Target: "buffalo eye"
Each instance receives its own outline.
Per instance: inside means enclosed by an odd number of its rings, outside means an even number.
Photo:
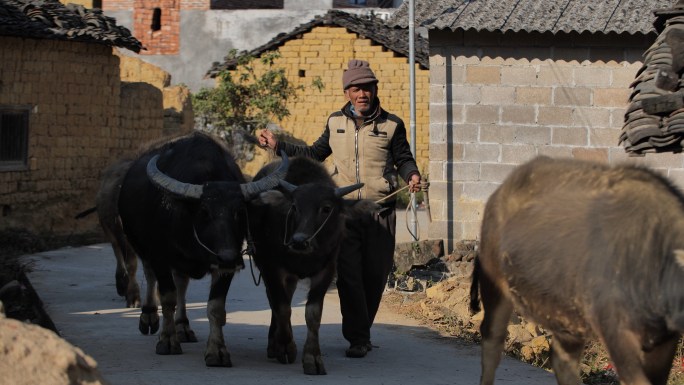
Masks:
[[[331,213],[333,209],[332,205],[323,205],[320,210],[322,214],[324,214],[326,215]]]

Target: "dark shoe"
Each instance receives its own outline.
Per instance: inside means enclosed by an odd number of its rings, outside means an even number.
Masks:
[[[354,344],[349,347],[345,352],[346,356],[352,358],[362,358],[366,356],[368,351],[372,350],[372,346],[371,343],[367,343],[363,344]]]

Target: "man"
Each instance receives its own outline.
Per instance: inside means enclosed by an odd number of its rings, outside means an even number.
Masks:
[[[397,188],[397,174],[407,182],[410,192],[419,191],[421,177],[407,141],[405,125],[400,118],[382,109],[378,97],[378,81],[367,61],[350,60],[342,78],[344,92],[347,102],[343,108],[329,116],[324,132],[311,146],[301,146],[277,141],[270,131],[262,130],[259,137],[260,145],[274,150],[277,155],[282,150],[290,156],[305,156],[321,161],[332,155],[332,167],[331,174],[339,187],[357,183],[364,183],[364,187],[351,195],[355,198],[377,200],[381,208],[373,214],[371,223],[365,218],[350,219],[346,224],[347,234],[338,259],[337,286],[341,305],[343,335],[351,345],[346,351],[346,356],[356,358],[364,357],[372,348],[370,333],[393,262],[395,242],[395,198],[391,195]]]

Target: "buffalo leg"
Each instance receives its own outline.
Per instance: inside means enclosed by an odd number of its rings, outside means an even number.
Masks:
[[[554,335],[551,348],[551,361],[555,376],[559,385],[581,385],[580,370],[579,366],[584,348],[584,340],[574,338],[568,336]]]
[[[143,261],[143,270],[147,283],[146,297],[142,307],[142,310],[139,322],[139,329],[143,335],[154,334],[159,330],[160,322],[158,312],[157,277],[149,265]]]
[[[494,382],[495,372],[500,362],[504,347],[505,340],[507,335],[507,328],[513,309],[512,302],[504,294],[501,290],[490,278],[487,274],[481,271],[479,277],[481,298],[484,310],[484,318],[481,325],[482,345],[481,361],[482,373],[480,381],[480,385],[492,385]]]
[[[116,233],[112,232],[108,227],[103,225],[107,239],[109,239],[116,258],[116,269],[115,278],[117,293],[126,298],[126,305],[130,308],[140,307],[140,292],[138,283],[136,279],[137,263],[137,256],[123,235],[123,229]]]
[[[127,302],[127,306],[131,308],[136,308],[141,306],[140,288],[136,277],[138,261],[137,256],[130,245],[126,243],[124,250],[123,258],[125,263],[128,276],[128,280],[125,297]]]
[[[640,385],[652,385],[644,371],[642,357],[643,353],[642,348],[638,334],[630,330],[626,327],[625,322],[620,322],[619,317],[613,317],[612,325],[608,325],[608,318],[601,326],[600,333],[615,367],[621,384]]]
[[[318,375],[322,375],[327,374],[322,357],[319,340],[319,333],[325,294],[331,283],[333,276],[332,272],[335,271],[331,267],[322,272],[322,277],[312,277],[305,310],[305,316],[307,327],[307,336],[303,351],[302,363],[305,374]]]
[[[225,342],[223,331],[223,327],[226,322],[226,312],[225,308],[227,294],[234,275],[234,273],[220,273],[216,270],[212,270],[212,279],[210,293],[207,308],[207,315],[209,320],[210,332],[205,353],[205,362],[206,366],[214,366],[231,367],[232,363]]]
[[[647,376],[653,385],[666,385],[676,351],[678,338],[672,338],[656,346],[652,349],[644,353],[644,369]]]
[[[159,287],[159,292],[162,311],[162,329],[159,336],[159,340],[156,347],[156,353],[161,355],[182,354],[181,346],[176,331],[174,319],[176,307],[177,295],[177,291],[175,287],[170,269],[166,268],[156,269],[155,270]]]
[[[177,306],[174,319],[176,328],[176,333],[180,342],[196,342],[198,341],[194,332],[190,327],[189,320],[187,316],[186,301],[186,295],[189,282],[189,277],[173,270],[173,277],[177,292]]]
[[[284,278],[276,276],[278,275],[268,277],[264,273],[264,282],[266,286],[267,297],[272,311],[271,324],[269,330],[269,339],[267,351],[268,358],[276,358],[281,364],[292,363],[296,360],[297,350],[293,337],[291,322],[291,303],[294,292],[296,288],[297,278],[289,275]]]

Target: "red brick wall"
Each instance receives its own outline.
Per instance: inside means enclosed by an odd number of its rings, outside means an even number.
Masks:
[[[210,10],[210,0],[103,0],[102,8],[108,11],[133,11],[133,34],[146,48],[139,53],[142,55],[169,55],[180,54],[180,24],[181,10]],[[154,9],[158,7],[161,11],[161,29],[154,31],[152,28]]]
[[[134,11],[134,35],[143,45],[147,49],[140,52],[142,55],[179,54],[180,30],[180,0],[147,0],[145,1],[136,1]],[[152,29],[153,13],[155,8],[161,8],[161,29],[155,31]]]

